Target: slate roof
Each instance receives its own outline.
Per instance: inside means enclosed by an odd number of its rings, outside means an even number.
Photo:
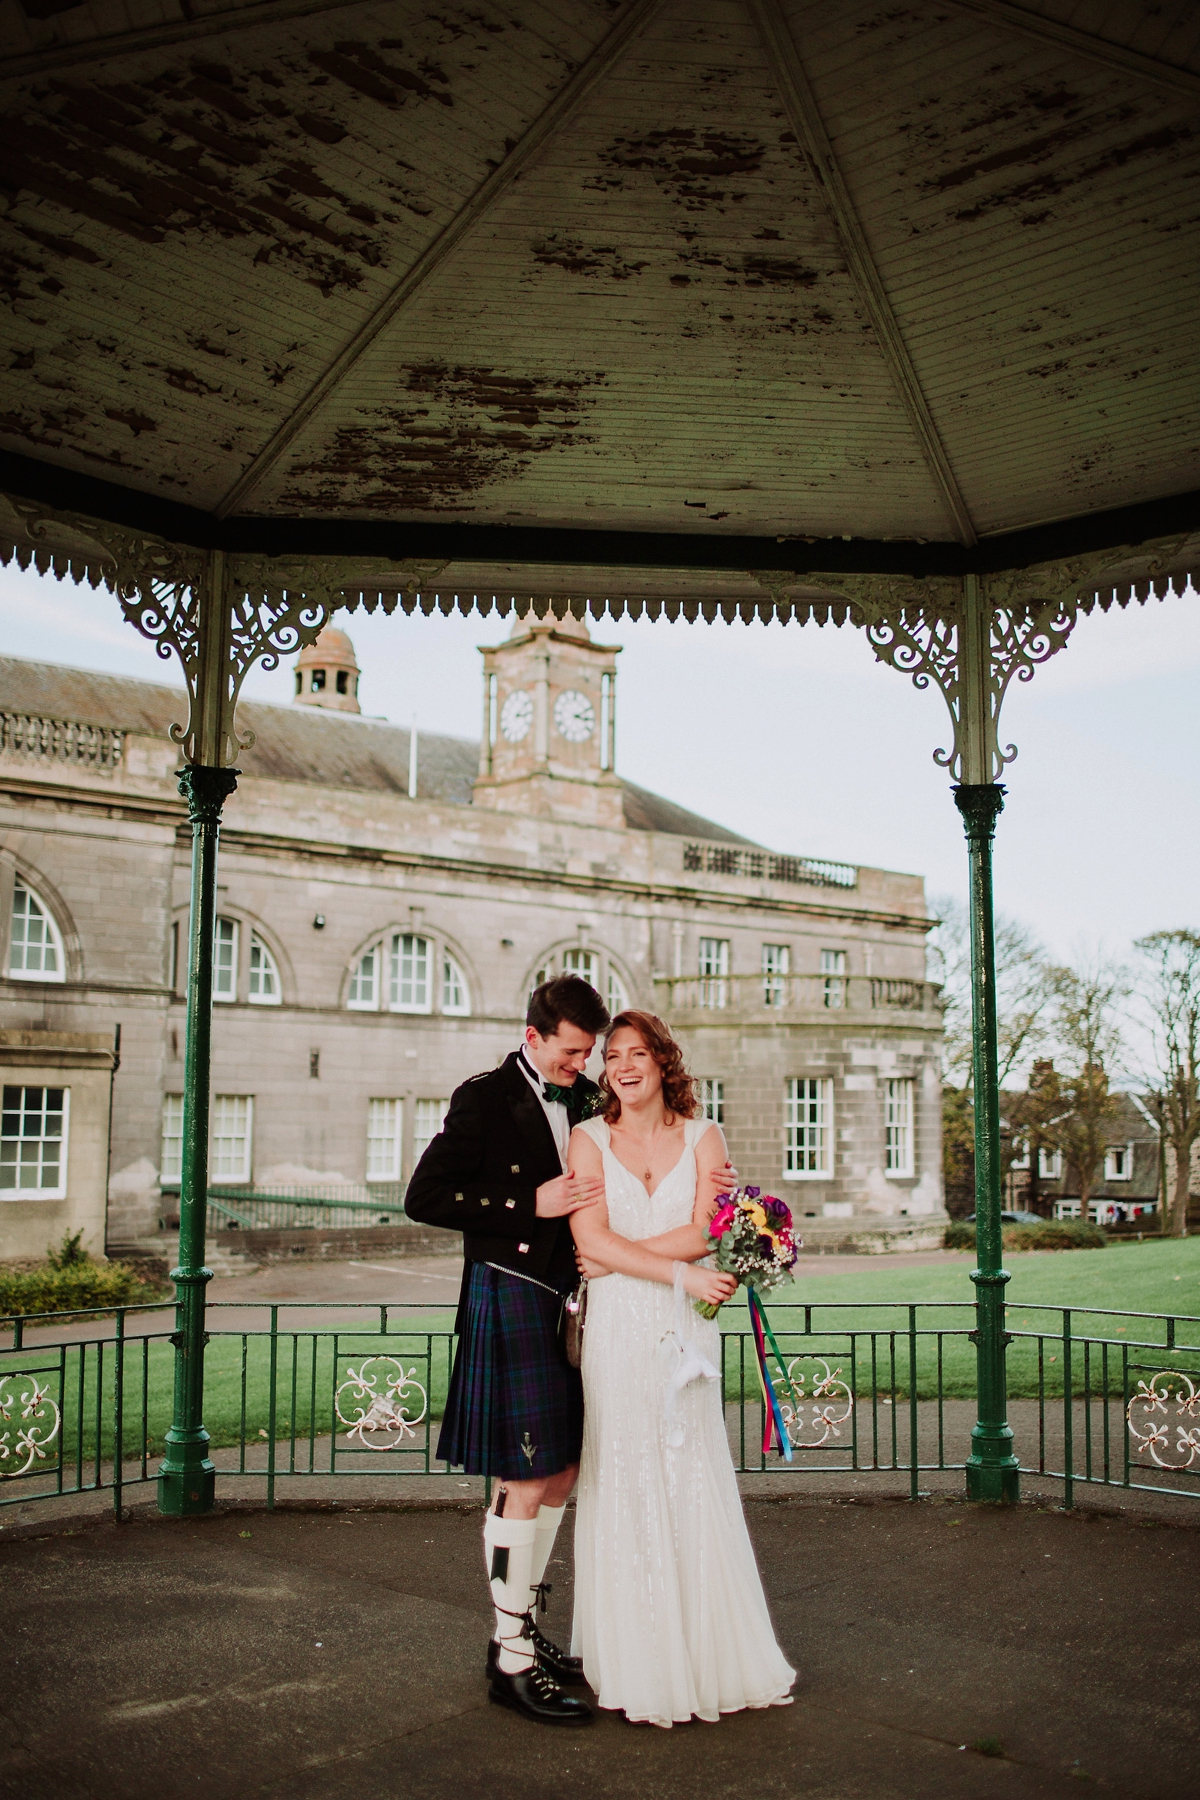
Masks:
[[[388,721],[308,707],[244,701],[238,707],[238,726],[255,732],[255,745],[240,755],[239,765],[247,776],[352,788],[408,796],[409,730]],[[171,724],[187,719],[184,690],[138,679],[0,656],[0,711],[73,721],[164,738]],[[418,732],[419,799],[469,806],[479,763],[479,742],[441,734]],[[633,783],[623,782],[625,822],[629,828],[734,844],[750,844],[749,840]]]

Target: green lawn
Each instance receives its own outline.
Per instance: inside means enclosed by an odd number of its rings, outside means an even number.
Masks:
[[[1166,1346],[1164,1314],[1178,1317],[1175,1342],[1184,1352],[1129,1351],[1131,1386],[1149,1366],[1200,1370],[1200,1324],[1182,1322],[1200,1316],[1200,1238],[1011,1257],[1009,1388],[1014,1397],[1062,1393],[1062,1307],[1073,1308],[1073,1335],[1107,1340],[1110,1391],[1122,1391],[1124,1345]],[[910,1379],[908,1307],[917,1307],[917,1394],[936,1396],[940,1347],[942,1393],[966,1399],[974,1393],[975,1351],[966,1334],[974,1327],[973,1311],[936,1303],[972,1300],[969,1256],[924,1268],[864,1258],[833,1273],[807,1276],[771,1297],[768,1309],[785,1361],[810,1377],[825,1364],[852,1379],[856,1392],[907,1396]],[[70,1481],[77,1461],[112,1456],[114,1386],[111,1343],[98,1372],[96,1347],[63,1346],[0,1355],[0,1379],[37,1368],[63,1412],[62,1442]],[[263,1445],[270,1425],[270,1347],[266,1337],[221,1334],[218,1312],[206,1356],[205,1420],[215,1446]],[[285,1334],[278,1341],[275,1387],[277,1440],[297,1439],[297,1461],[303,1463],[308,1436],[323,1436],[333,1428],[334,1337]],[[338,1327],[337,1382],[372,1355],[394,1356],[428,1395],[428,1418],[438,1419],[443,1410],[449,1365],[448,1312],[405,1317],[402,1329],[358,1337]],[[163,1339],[143,1347],[135,1338],[127,1345],[124,1390],[126,1456],[135,1454],[144,1432],[150,1455],[159,1455],[171,1412],[174,1351]],[[744,1300],[724,1308],[726,1398],[758,1394],[750,1353]],[[1072,1386],[1082,1392],[1083,1350],[1076,1345]],[[1101,1375],[1102,1352],[1089,1353],[1093,1391]],[[376,1392],[397,1372],[382,1364]],[[353,1419],[355,1402],[344,1392],[341,1411]],[[1141,1322],[1119,1315],[1142,1312],[1156,1316]],[[811,1333],[806,1333],[803,1307],[811,1307]]]

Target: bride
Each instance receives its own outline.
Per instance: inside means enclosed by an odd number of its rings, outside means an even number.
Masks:
[[[583,1347],[584,1429],[575,1536],[576,1585],[573,1647],[602,1708],[623,1710],[628,1720],[661,1725],[787,1702],[794,1675],[776,1643],[742,1509],[725,1431],[718,1325],[700,1318],[690,1300],[724,1301],[733,1290],[733,1277],[696,1265],[709,1247],[706,1236],[727,1155],[721,1129],[700,1118],[680,1049],[660,1020],[645,1012],[624,1011],[612,1023],[604,1046],[604,1114],[574,1128],[568,1166],[579,1179],[603,1175],[605,1199],[571,1216],[580,1262],[590,1281]]]

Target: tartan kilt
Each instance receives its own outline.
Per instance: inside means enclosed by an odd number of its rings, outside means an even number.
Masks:
[[[568,1366],[557,1339],[562,1297],[529,1281],[483,1264],[474,1264],[468,1284],[464,1322],[451,1375],[437,1456],[467,1473],[516,1480],[541,1479],[579,1462],[582,1447],[583,1397],[580,1372]]]

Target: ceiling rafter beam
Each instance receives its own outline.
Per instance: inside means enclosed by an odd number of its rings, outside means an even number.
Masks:
[[[1134,75],[1192,98],[1200,97],[1200,74],[1100,38],[1075,26],[1042,16],[1008,0],[951,0],[958,8],[999,27],[1015,31],[1061,48],[1067,48],[1125,75]]]
[[[118,57],[271,24],[283,23],[295,18],[344,10],[348,7],[363,4],[363,0],[256,0],[256,3],[163,24],[62,43],[7,59],[0,68],[1,83],[90,63],[104,63]]]
[[[528,167],[563,124],[613,68],[664,0],[633,0],[608,33],[532,123],[503,161],[492,171],[325,368],[289,416],[276,429],[214,511],[218,519],[228,517],[254,491],[362,357],[415,298],[438,269]]]
[[[977,534],[882,279],[832,147],[779,0],[747,0],[790,123],[811,168],[836,231],[849,274],[866,311],[931,474],[958,537],[969,547],[977,542]]]

